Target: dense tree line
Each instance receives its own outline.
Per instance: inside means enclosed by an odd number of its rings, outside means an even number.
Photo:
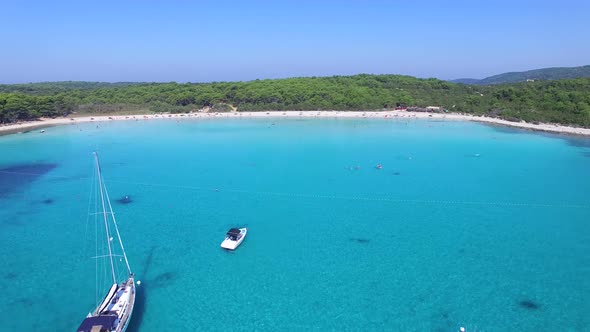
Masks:
[[[371,110],[390,109],[398,105],[415,106],[439,105],[453,112],[483,114],[517,120],[552,122],[590,127],[590,79],[574,79],[485,86],[459,84],[433,79],[419,79],[407,76],[391,75],[362,75],[349,76],[296,78],[242,82],[232,82],[187,84],[167,83],[103,83],[81,82],[41,83],[14,85],[0,85],[0,123],[6,123],[43,117],[65,116],[74,112],[92,114],[136,111],[140,110],[158,112],[187,112],[208,106],[221,110],[229,109],[223,105],[233,105],[239,111],[293,110]]]

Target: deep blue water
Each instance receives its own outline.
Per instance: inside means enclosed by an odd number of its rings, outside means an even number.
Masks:
[[[220,330],[267,331],[384,331],[457,331],[461,325],[472,331],[590,331],[590,140],[460,122],[345,119],[337,120],[219,119],[215,120],[165,120],[74,125],[50,128],[43,134],[35,132],[0,137],[0,254],[2,258],[0,310],[5,318],[2,329],[20,331],[73,331],[95,303],[95,250],[92,218],[87,215],[93,168],[92,151],[97,150],[132,268],[142,283],[130,331]],[[235,253],[218,248],[226,231],[233,226],[249,226],[248,238]]]

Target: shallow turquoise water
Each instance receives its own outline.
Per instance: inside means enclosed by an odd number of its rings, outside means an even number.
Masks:
[[[87,220],[93,149],[100,152],[105,180],[113,200],[129,194],[134,202],[114,205],[130,263],[142,285],[130,331],[218,330],[271,331],[329,331],[358,330],[457,331],[460,325],[471,331],[589,331],[590,323],[590,140],[542,134],[462,122],[345,119],[339,120],[219,119],[215,120],[161,120],[75,125],[49,128],[44,135],[36,132],[0,137],[0,244],[2,260],[0,310],[6,318],[1,329],[23,331],[74,331],[95,302],[94,236]],[[249,226],[249,235],[236,253],[225,252],[218,247],[230,226]],[[13,166],[50,165],[40,170]]]

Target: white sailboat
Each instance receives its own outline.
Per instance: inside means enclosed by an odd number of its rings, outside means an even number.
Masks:
[[[112,277],[112,284],[106,295],[93,312],[89,313],[78,328],[76,332],[124,332],[127,328],[131,319],[134,307],[136,294],[134,275],[131,271],[114,215],[107,190],[104,184],[99,161],[98,155],[95,151],[94,155],[96,170],[98,196],[100,200],[98,207],[97,215],[101,216],[105,231],[108,254],[96,258],[108,258],[110,265],[110,277]],[[126,266],[125,277],[118,280],[115,265],[116,262],[115,257],[123,257]],[[115,234],[122,254],[118,255],[114,254],[113,241],[113,236]]]

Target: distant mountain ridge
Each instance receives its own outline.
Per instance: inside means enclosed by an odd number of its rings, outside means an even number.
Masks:
[[[487,85],[522,82],[529,80],[556,80],[561,79],[584,78],[590,77],[590,65],[574,67],[557,67],[537,69],[521,72],[510,72],[492,76],[482,79],[477,79],[463,78],[449,81],[449,82],[476,85]]]
[[[450,82],[454,83],[471,84],[478,84],[478,82],[482,80],[479,79],[465,78],[461,78],[459,79],[451,80]]]

